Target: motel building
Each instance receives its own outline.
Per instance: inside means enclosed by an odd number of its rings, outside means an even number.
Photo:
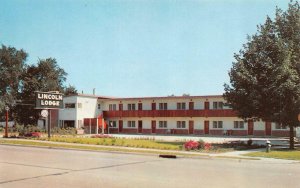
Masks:
[[[63,128],[70,127],[74,127],[80,130],[86,134],[98,134],[102,133],[117,134],[137,134],[160,135],[178,135],[211,136],[215,135],[242,136],[266,136],[285,137],[289,136],[289,128],[285,128],[273,122],[256,121],[250,120],[246,122],[236,116],[236,114],[227,104],[221,95],[203,96],[179,96],[157,97],[116,98],[92,95],[80,94],[65,96],[63,100],[63,109],[51,111],[51,127],[58,126]],[[295,133],[299,137],[299,127]]]

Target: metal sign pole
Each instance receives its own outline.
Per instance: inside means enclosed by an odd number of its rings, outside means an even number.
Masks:
[[[52,110],[48,109],[49,113],[48,126],[48,138],[52,137],[51,136],[51,111]]]
[[[5,132],[5,136],[3,137],[8,138],[8,115],[9,107],[7,106],[5,107],[6,113],[6,121]]]

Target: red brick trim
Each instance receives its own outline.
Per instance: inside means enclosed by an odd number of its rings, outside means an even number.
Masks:
[[[197,135],[203,135],[204,134],[204,130],[203,129],[199,130],[200,129],[194,129],[194,134]]]
[[[247,130],[231,130],[232,136],[247,136],[248,132]]]
[[[289,130],[272,130],[272,136],[285,137],[289,137]]]
[[[223,135],[224,131],[225,130],[220,130],[210,129],[210,135]]]
[[[171,134],[171,130],[167,129],[156,129],[156,133],[159,134]]]
[[[151,134],[152,133],[152,129],[143,129],[142,132],[144,134]]]
[[[127,128],[123,128],[123,129],[122,133],[131,134],[137,134],[138,132],[138,130],[137,129]]]
[[[254,136],[265,136],[265,130],[254,130],[253,133]]]

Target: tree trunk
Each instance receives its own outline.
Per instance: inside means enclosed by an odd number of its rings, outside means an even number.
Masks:
[[[290,149],[294,149],[294,126],[290,125],[289,128],[290,126],[290,143],[289,147]]]

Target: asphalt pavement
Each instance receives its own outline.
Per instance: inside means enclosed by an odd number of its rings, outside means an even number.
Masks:
[[[28,147],[0,145],[0,188],[13,187],[33,188],[38,187],[57,187],[61,188],[66,187],[152,187],[221,187],[239,188],[248,187],[285,187],[294,188],[299,187],[300,171],[300,164],[296,162],[285,163],[279,162],[271,162],[259,160],[228,159],[208,158],[193,159],[187,158],[165,159],[152,155],[142,155],[84,151]]]

